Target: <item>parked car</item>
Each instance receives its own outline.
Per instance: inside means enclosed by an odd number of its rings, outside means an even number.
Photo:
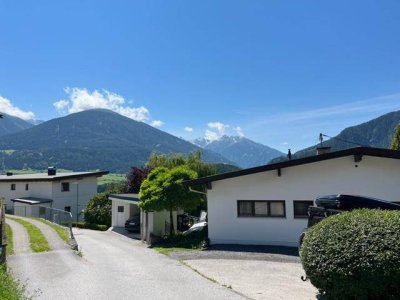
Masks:
[[[310,206],[308,210],[308,222],[307,227],[302,233],[299,239],[299,250],[301,246],[306,233],[307,229],[323,220],[328,217],[333,215],[338,214],[344,211],[350,211],[354,209],[364,208],[373,209],[396,210],[400,210],[400,205],[395,203],[379,199],[368,197],[362,196],[352,195],[336,194],[338,195],[330,195],[322,196],[318,197],[315,201],[316,206]]]
[[[184,236],[197,237],[202,237],[206,238],[207,236],[207,232],[208,226],[206,221],[202,221],[204,222],[200,222],[196,223],[183,233]]]
[[[136,215],[131,217],[125,222],[125,229],[130,232],[140,232],[140,215]]]

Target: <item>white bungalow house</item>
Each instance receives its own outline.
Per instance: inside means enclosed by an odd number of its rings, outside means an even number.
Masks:
[[[166,234],[169,228],[170,216],[168,211],[152,212],[146,212],[140,209],[138,206],[139,199],[138,194],[112,194],[108,196],[112,203],[112,227],[116,228],[125,226],[125,221],[129,219],[130,217],[140,215],[140,237],[142,241],[152,243],[152,236],[160,237]],[[175,231],[177,227],[177,212],[173,212],[174,226]]]
[[[0,175],[0,197],[4,197],[7,210],[14,210],[16,214],[30,216],[34,212],[39,213],[32,207],[39,206],[46,206],[71,212],[75,221],[77,211],[81,220],[84,215],[80,213],[86,206],[88,202],[97,192],[97,178],[109,173],[108,171],[88,172],[81,172],[57,173],[55,168],[49,168],[47,173],[27,174],[15,175],[11,173],[4,175]]]
[[[400,151],[374,148],[360,147],[336,152],[326,153],[310,157],[295,159],[273,164],[202,178],[187,182],[194,189],[201,184],[207,185],[208,221],[208,231],[211,244],[251,244],[297,246],[299,237],[302,231],[307,225],[307,207],[312,205],[317,196],[333,194],[351,194],[369,196],[395,202],[400,201]]]

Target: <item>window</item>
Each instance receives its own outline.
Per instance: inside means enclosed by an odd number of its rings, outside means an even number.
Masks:
[[[12,182],[10,190],[11,189],[12,190],[16,190],[16,185],[17,184],[13,183]]]
[[[124,211],[124,206],[118,206],[118,211],[119,213],[123,213]]]
[[[61,188],[61,190],[62,192],[66,192],[70,190],[70,187],[69,182],[63,182]]]
[[[66,206],[65,208],[64,206],[64,211],[71,212],[71,206]]]
[[[301,200],[303,201],[294,200],[293,202],[294,212],[294,218],[307,218],[308,216],[308,208],[313,205],[313,201],[308,201],[310,200],[305,201]]]
[[[285,217],[285,201],[279,200],[237,200],[238,213],[238,217]]]
[[[25,190],[28,191],[29,189],[29,184],[25,184]]]

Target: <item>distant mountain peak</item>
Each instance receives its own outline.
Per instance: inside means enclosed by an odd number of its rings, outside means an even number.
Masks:
[[[205,138],[200,138],[193,141],[194,144],[205,149],[218,153],[232,161],[242,168],[252,167],[267,164],[272,159],[280,156],[284,154],[277,150],[251,140],[243,136],[232,136],[222,135],[219,139],[210,141]]]

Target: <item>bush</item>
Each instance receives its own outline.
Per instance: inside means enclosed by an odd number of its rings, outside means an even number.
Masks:
[[[105,231],[110,227],[106,225],[94,224],[81,222],[75,223],[77,222],[73,222],[72,225],[74,227],[76,227],[84,229],[88,229],[101,231]]]
[[[111,227],[111,202],[108,198],[109,194],[107,193],[99,193],[89,200],[85,210],[84,216],[86,223],[93,224],[104,224]]]
[[[339,214],[328,218],[310,228],[306,233],[300,253],[301,260],[308,279],[327,299],[399,299],[400,291],[400,212],[362,209]]]

